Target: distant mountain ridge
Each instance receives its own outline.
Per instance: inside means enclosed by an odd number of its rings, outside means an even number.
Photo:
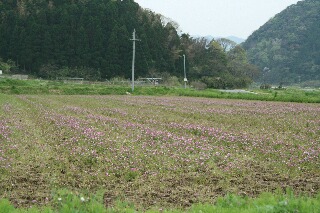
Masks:
[[[239,37],[233,36],[228,36],[227,38],[237,43],[238,44],[239,44],[245,41],[245,39]]]
[[[262,70],[267,70],[268,72],[264,73],[262,81],[267,81],[273,83],[280,82],[297,83],[307,81],[320,81],[320,0],[304,0],[290,6],[286,9],[275,16],[257,30],[243,43],[243,47],[247,50],[249,60],[256,65]],[[264,69],[266,67],[269,69]]]
[[[198,38],[202,38],[202,37],[207,39],[209,41],[213,40],[211,39],[226,38],[237,43],[238,44],[239,44],[245,41],[245,39],[234,36],[229,36],[225,37],[219,36],[206,35],[206,36],[195,35],[191,37]]]

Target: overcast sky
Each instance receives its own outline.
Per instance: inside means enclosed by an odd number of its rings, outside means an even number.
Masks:
[[[176,21],[180,26],[180,30],[184,33],[188,33],[191,35],[198,35],[203,36],[210,35],[218,37],[236,36],[245,39],[254,31],[256,30],[274,16],[289,6],[298,2],[300,0],[135,0],[138,4],[144,8],[148,8],[157,13],[159,13]]]

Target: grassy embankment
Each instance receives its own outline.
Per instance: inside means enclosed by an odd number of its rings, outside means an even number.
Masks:
[[[285,194],[277,194],[265,193],[254,199],[246,197],[242,197],[233,195],[229,195],[219,198],[215,204],[216,205],[204,204],[197,204],[186,210],[176,210],[160,208],[143,211],[147,213],[154,213],[158,212],[167,213],[180,213],[184,212],[189,213],[215,213],[213,212],[222,213],[271,213],[290,212],[313,213],[320,212],[320,194],[314,198],[302,197],[304,196],[297,197],[293,195],[291,191]],[[3,213],[75,213],[73,212],[82,213],[137,213],[133,204],[119,201],[112,207],[106,208],[103,204],[103,196],[98,194],[89,198],[81,194],[76,195],[64,190],[55,194],[51,206],[43,207],[39,207],[35,206],[30,208],[15,208],[9,201],[4,199],[0,200],[0,212]]]
[[[252,93],[232,93],[211,89],[201,90],[166,87],[160,86],[156,87],[152,86],[136,86],[133,94],[131,91],[131,87],[115,85],[109,85],[100,83],[90,84],[66,83],[55,81],[33,80],[24,80],[2,79],[0,77],[0,93],[13,94],[50,94],[73,95],[124,95],[128,93],[135,95],[157,95],[155,96],[164,95],[180,96],[199,97],[216,98],[229,99],[242,99],[251,100],[272,101],[289,102],[312,103],[320,103],[320,89],[310,90],[303,90],[295,88],[289,88],[285,90],[261,90],[257,89],[250,92]]]

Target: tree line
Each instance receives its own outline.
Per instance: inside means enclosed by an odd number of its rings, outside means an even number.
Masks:
[[[141,41],[137,42],[136,55],[136,76],[141,77],[183,76],[183,54],[186,57],[188,80],[201,82],[212,88],[223,88],[244,87],[251,83],[253,79],[257,77],[259,73],[258,69],[249,63],[243,48],[226,39],[220,39],[208,41],[203,38],[194,38],[189,35],[178,32],[178,24],[168,18],[148,10],[143,9],[132,0],[39,0],[35,1],[29,0],[9,0],[0,2],[0,56],[3,62],[12,66],[5,72],[19,72],[47,79],[54,79],[62,77],[80,77],[90,80],[102,80],[120,77],[128,79],[131,75],[132,47],[132,31],[136,28],[137,36]]]

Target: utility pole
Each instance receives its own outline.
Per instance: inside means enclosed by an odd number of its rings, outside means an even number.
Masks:
[[[187,82],[186,71],[186,65],[185,58],[185,54],[183,55],[184,59],[184,87],[186,90],[187,84],[186,86]]]
[[[135,41],[141,41],[138,39],[136,39],[136,31],[134,28],[133,35],[133,39],[131,39],[133,42],[133,52],[132,67],[132,93],[134,90],[134,77],[135,61],[135,48],[136,50],[135,45]]]

